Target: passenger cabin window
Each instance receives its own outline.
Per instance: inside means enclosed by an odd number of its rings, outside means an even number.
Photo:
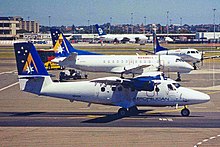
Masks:
[[[195,54],[195,51],[191,51],[192,54]]]
[[[187,54],[190,54],[190,51],[187,51]]]

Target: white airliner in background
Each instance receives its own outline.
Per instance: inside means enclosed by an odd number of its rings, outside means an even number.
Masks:
[[[156,36],[156,33],[153,33],[153,41],[154,53],[149,51],[138,49],[138,50],[146,52],[151,54],[162,55],[175,55],[181,57],[184,61],[192,63],[195,70],[197,68],[196,65],[196,63],[198,63],[202,61],[203,59],[203,53],[201,53],[196,49],[193,48],[181,49],[170,50],[164,47],[160,46],[159,42]]]
[[[99,36],[99,39],[103,41],[118,42],[123,42],[121,41],[130,42],[134,42],[136,43],[141,42],[145,42],[149,39],[145,36],[147,35],[141,34],[106,34],[106,33],[97,23],[95,26]]]
[[[58,29],[51,29],[51,34],[55,52],[56,58],[51,61],[59,64],[59,65],[72,68],[80,69],[85,71],[100,72],[105,72],[121,74],[121,76],[124,74],[139,74],[151,71],[157,71],[170,72],[189,73],[193,68],[191,65],[183,61],[180,57],[169,55],[150,55],[146,56],[136,55],[102,55],[86,51],[74,49],[71,45],[63,35]]]
[[[189,116],[190,112],[185,106],[188,105],[203,103],[208,102],[210,99],[209,95],[193,90],[186,88],[182,87],[177,83],[173,80],[167,79],[160,75],[146,76],[139,76],[134,78],[128,79],[124,79],[116,77],[107,77],[95,79],[90,81],[72,82],[53,82],[50,77],[43,64],[35,48],[32,43],[16,43],[14,45],[20,88],[23,91],[39,95],[43,95],[58,98],[70,100],[72,102],[75,100],[84,102],[100,104],[117,106],[121,107],[118,111],[118,116],[124,116],[132,114],[139,114],[137,106],[158,106],[162,107],[169,106],[184,106],[181,112],[182,116]]]

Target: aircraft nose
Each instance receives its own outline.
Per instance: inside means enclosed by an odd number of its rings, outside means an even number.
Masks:
[[[187,99],[190,103],[195,104],[208,102],[210,100],[210,96],[207,94],[194,90],[182,87],[181,87],[183,98]]]
[[[182,69],[183,69],[185,73],[189,73],[190,72],[194,69],[189,63],[185,62],[184,63],[183,65],[182,63]]]
[[[208,102],[210,100],[210,96],[208,94],[202,93],[201,94],[201,95],[199,99],[204,102]]]

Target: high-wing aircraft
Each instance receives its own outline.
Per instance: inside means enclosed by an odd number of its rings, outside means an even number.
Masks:
[[[137,42],[135,43],[142,42],[146,42],[148,38],[143,34],[106,34],[106,33],[97,23],[95,26],[99,36],[99,39],[103,41],[118,42],[126,41],[127,42]]]
[[[80,69],[85,71],[100,72],[105,72],[121,74],[121,77],[123,77],[123,74],[140,74],[144,72],[155,71],[159,70],[166,72],[170,72],[189,73],[193,68],[191,65],[185,62],[179,57],[171,55],[167,56],[168,55],[150,55],[146,56],[136,55],[98,55],[97,53],[87,52],[89,51],[78,50],[72,47],[72,46],[58,29],[51,29],[51,34],[56,58],[51,61],[59,64],[59,65],[72,68]]]
[[[209,95],[193,90],[186,88],[182,87],[177,83],[173,80],[167,79],[160,75],[154,76],[144,75],[129,79],[124,79],[116,77],[107,77],[95,79],[90,81],[70,82],[53,82],[50,77],[43,64],[35,48],[32,43],[15,43],[14,46],[18,73],[18,77],[20,85],[20,89],[27,92],[32,93],[39,95],[43,95],[58,98],[70,100],[72,102],[75,100],[84,102],[100,104],[117,106],[121,107],[118,111],[119,116],[123,116],[138,112],[137,106],[158,106],[162,107],[167,106],[184,106],[181,112],[182,116],[189,116],[190,112],[185,106],[188,105],[203,103],[209,101],[210,99]]]

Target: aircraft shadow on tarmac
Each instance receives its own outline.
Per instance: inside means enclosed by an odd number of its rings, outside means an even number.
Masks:
[[[118,113],[106,115],[101,117],[98,117],[84,121],[80,122],[83,123],[107,123],[117,120],[128,117],[135,118],[149,118],[170,117],[175,117],[175,118],[179,117],[181,118],[182,116],[177,114],[175,115],[169,115],[162,113],[146,114],[146,112],[150,111],[154,111],[152,110],[138,110],[138,113],[136,114],[134,114],[122,117],[117,114]],[[193,115],[195,116],[188,116],[191,117],[205,117],[203,116],[199,116]]]
[[[81,117],[87,118],[87,116],[89,116],[93,119],[89,119],[81,122],[82,123],[109,123],[114,121],[119,120],[123,118],[146,118],[152,118],[169,117],[174,118],[183,117],[179,114],[173,114],[159,113],[147,114],[146,112],[154,111],[151,109],[147,109],[149,110],[138,110],[138,112],[139,113],[130,115],[123,117],[120,116],[116,113],[112,114],[111,112],[0,112],[0,118],[3,117],[41,117],[45,118],[58,117],[76,117],[83,116]],[[192,115],[188,117],[203,117],[205,116],[197,115]]]

